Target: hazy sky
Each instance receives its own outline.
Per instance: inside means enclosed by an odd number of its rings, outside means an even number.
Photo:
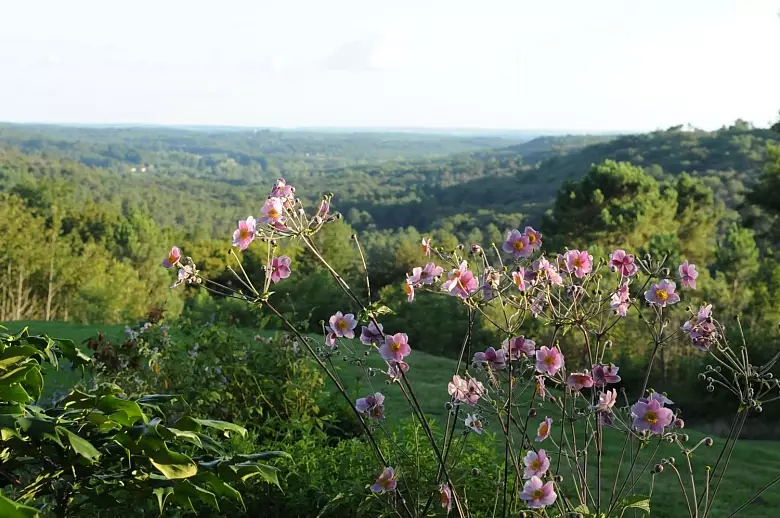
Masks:
[[[261,0],[155,1],[11,0],[0,2],[0,121],[241,125],[286,127],[305,126],[440,127],[623,130],[652,129],[685,123],[712,129],[741,118],[763,125],[775,118],[780,105],[780,0],[544,0],[386,0]]]

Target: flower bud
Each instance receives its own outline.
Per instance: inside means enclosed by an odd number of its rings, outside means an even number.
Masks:
[[[479,476],[481,473],[479,469],[477,468],[472,468],[471,473],[474,476]]]
[[[683,419],[679,418],[677,418],[674,422],[674,427],[676,428],[680,428],[680,429],[684,428],[684,423]]]
[[[563,482],[564,477],[561,475],[555,475],[553,478],[555,482],[559,483]]]
[[[704,440],[704,444],[708,447],[712,447],[714,443],[713,439],[709,437],[708,437]]]
[[[538,413],[536,409],[534,408],[530,408],[528,412],[528,416],[531,418],[535,418],[536,417]]]
[[[659,473],[663,472],[664,468],[663,465],[659,464],[656,464],[653,470],[655,473]]]

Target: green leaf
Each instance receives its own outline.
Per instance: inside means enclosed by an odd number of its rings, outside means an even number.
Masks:
[[[173,488],[169,487],[165,487],[163,488],[157,488],[153,490],[153,492],[157,498],[161,517],[163,515],[165,506],[168,499],[174,492]]]
[[[55,344],[56,349],[75,366],[87,365],[91,363],[91,358],[83,353],[75,344],[72,340],[66,339],[52,339]]]
[[[38,510],[15,502],[0,494],[0,515],[4,518],[35,518],[39,516]]]
[[[219,506],[216,497],[214,493],[192,483],[188,480],[186,480],[182,483],[175,486],[175,493],[177,494],[186,496],[190,498],[198,498],[212,507],[219,513]]]
[[[165,403],[172,403],[181,398],[177,395],[155,394],[148,394],[143,396],[136,400],[138,404],[145,405],[157,405]]]
[[[0,383],[5,384],[9,384],[16,383],[24,379],[27,375],[30,370],[39,368],[39,365],[25,365],[16,368],[0,376]]]
[[[7,369],[9,366],[26,360],[32,356],[41,356],[41,352],[35,347],[27,345],[23,345],[21,346],[14,346],[6,348],[0,355],[0,368]]]
[[[33,400],[20,384],[13,384],[11,385],[0,385],[0,401],[7,402],[21,403],[24,404]]]
[[[162,426],[158,426],[157,430],[163,438],[170,440],[174,439],[187,441],[201,448],[204,446],[196,433],[191,431],[184,431],[173,428],[170,428]]]
[[[172,452],[166,449],[161,449],[156,451],[150,456],[150,460],[153,465],[169,479],[185,479],[197,474],[198,470],[197,464],[189,457],[183,454]]]
[[[85,439],[61,426],[55,428],[59,434],[66,436],[72,448],[80,455],[84,457],[91,462],[97,462],[102,454],[89,442]]]
[[[242,496],[239,491],[223,481],[212,472],[203,472],[197,475],[198,482],[206,483],[213,492],[217,495],[224,498],[231,498],[237,500],[245,511],[246,509]]]
[[[110,414],[111,418],[127,426],[131,426],[140,419],[145,423],[149,421],[136,401],[121,399],[112,395],[108,395],[100,398],[97,403],[97,408],[108,414]],[[116,419],[113,414],[117,415]]]
[[[40,369],[31,369],[28,373],[24,380],[22,381],[22,385],[26,388],[31,397],[35,400],[39,399],[43,388],[44,382],[43,376]]]
[[[178,429],[190,431],[200,431],[200,427],[206,427],[224,431],[234,431],[238,433],[243,437],[246,437],[247,433],[246,429],[233,423],[223,421],[202,419],[197,419],[189,417],[184,417],[175,424]]]
[[[650,498],[646,495],[636,494],[638,495],[631,495],[625,498],[618,504],[617,509],[637,509],[641,511],[645,514],[650,515]]]
[[[227,467],[231,470],[244,482],[256,476],[258,476],[267,483],[272,483],[281,489],[279,483],[277,474],[279,469],[275,467],[263,464],[251,463],[242,463]]]

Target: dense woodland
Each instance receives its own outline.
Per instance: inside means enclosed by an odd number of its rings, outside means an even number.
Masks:
[[[170,292],[170,278],[158,264],[172,243],[181,246],[207,275],[230,284],[230,276],[223,274],[234,223],[250,214],[257,215],[274,179],[281,176],[297,187],[296,194],[315,203],[324,193],[334,193],[332,204],[345,218],[318,236],[336,268],[358,283],[363,268],[351,237],[356,230],[367,258],[372,288],[397,314],[392,318],[414,336],[433,330],[439,337],[429,352],[452,356],[463,330],[458,323],[435,321],[427,309],[459,310],[453,298],[421,297],[412,305],[406,304],[401,284],[405,274],[423,261],[419,244],[423,236],[432,236],[435,246],[501,243],[507,230],[530,224],[541,229],[552,252],[576,245],[601,255],[619,246],[638,253],[669,254],[672,263],[684,257],[699,265],[702,274],[698,296],[730,316],[740,312],[745,329],[769,352],[777,346],[776,324],[780,321],[780,267],[773,252],[780,240],[780,153],[778,128],[760,129],[739,121],[714,132],[678,127],[644,134],[539,137],[522,143],[510,138],[367,133],[353,134],[257,131],[214,132],[158,128],[90,129],[47,126],[0,125],[0,320],[46,319],[125,323],[141,317],[149,307],[164,307],[169,315],[208,319],[219,315],[241,325],[261,326],[265,317],[192,288]],[[322,281],[328,274],[301,250],[288,248],[295,274],[283,287],[287,308],[316,330],[342,296],[337,287]],[[249,275],[261,275],[265,253],[260,245],[243,253]],[[633,331],[626,328],[622,353],[641,363],[646,344],[630,342]],[[673,376],[671,357],[689,353],[670,349],[661,363],[663,376]],[[683,308],[671,317],[684,319]]]

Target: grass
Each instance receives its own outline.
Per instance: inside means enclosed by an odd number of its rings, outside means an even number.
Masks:
[[[727,475],[719,490],[712,512],[713,517],[727,517],[780,473],[780,441],[740,440],[730,462]],[[447,420],[445,405],[449,398],[445,388],[455,369],[455,360],[430,355],[414,350],[408,359],[411,367],[408,375],[421,406],[428,416],[442,424]],[[379,391],[386,395],[386,412],[390,425],[412,414],[397,384],[388,386],[383,375],[366,378],[361,367],[354,363],[341,360],[333,360],[341,380],[355,398]],[[103,330],[112,339],[120,339],[124,326],[92,326],[58,322],[15,322],[5,325],[14,332],[28,325],[33,333],[73,339],[77,344]],[[674,471],[668,468],[656,476],[652,504],[652,516],[671,517],[687,516],[686,504]],[[602,490],[602,501],[608,501],[612,490],[611,480],[619,462],[624,437],[614,430],[606,430],[604,438],[603,468],[607,487]],[[774,486],[738,515],[758,518],[772,518],[780,515],[780,486]],[[715,464],[724,439],[715,437],[715,445],[711,448],[702,445],[691,458],[698,491],[703,487],[705,466]],[[63,370],[46,372],[46,389],[48,394],[67,387],[78,381],[80,373]],[[634,467],[634,476],[641,479],[633,492],[646,494],[649,490],[651,464],[642,472],[651,451],[656,447],[654,442],[651,449],[640,451]],[[664,443],[659,446],[656,459],[674,457],[686,488],[690,491],[689,477],[684,457],[676,445]],[[555,416],[551,406],[538,405],[539,415],[532,423],[533,430],[545,415]],[[386,366],[375,353],[365,359],[367,366],[382,369]],[[632,456],[626,453],[621,464],[621,484],[629,470]],[[692,446],[705,437],[703,433],[686,429]],[[556,421],[553,425],[553,438],[557,441],[559,429]],[[491,427],[500,437],[500,429],[493,422]],[[589,476],[595,476],[595,466],[590,465]],[[548,450],[556,449],[549,441],[545,444]],[[356,351],[365,350],[360,344],[356,344]],[[503,458],[503,450],[497,453]],[[557,459],[553,455],[553,466]]]

